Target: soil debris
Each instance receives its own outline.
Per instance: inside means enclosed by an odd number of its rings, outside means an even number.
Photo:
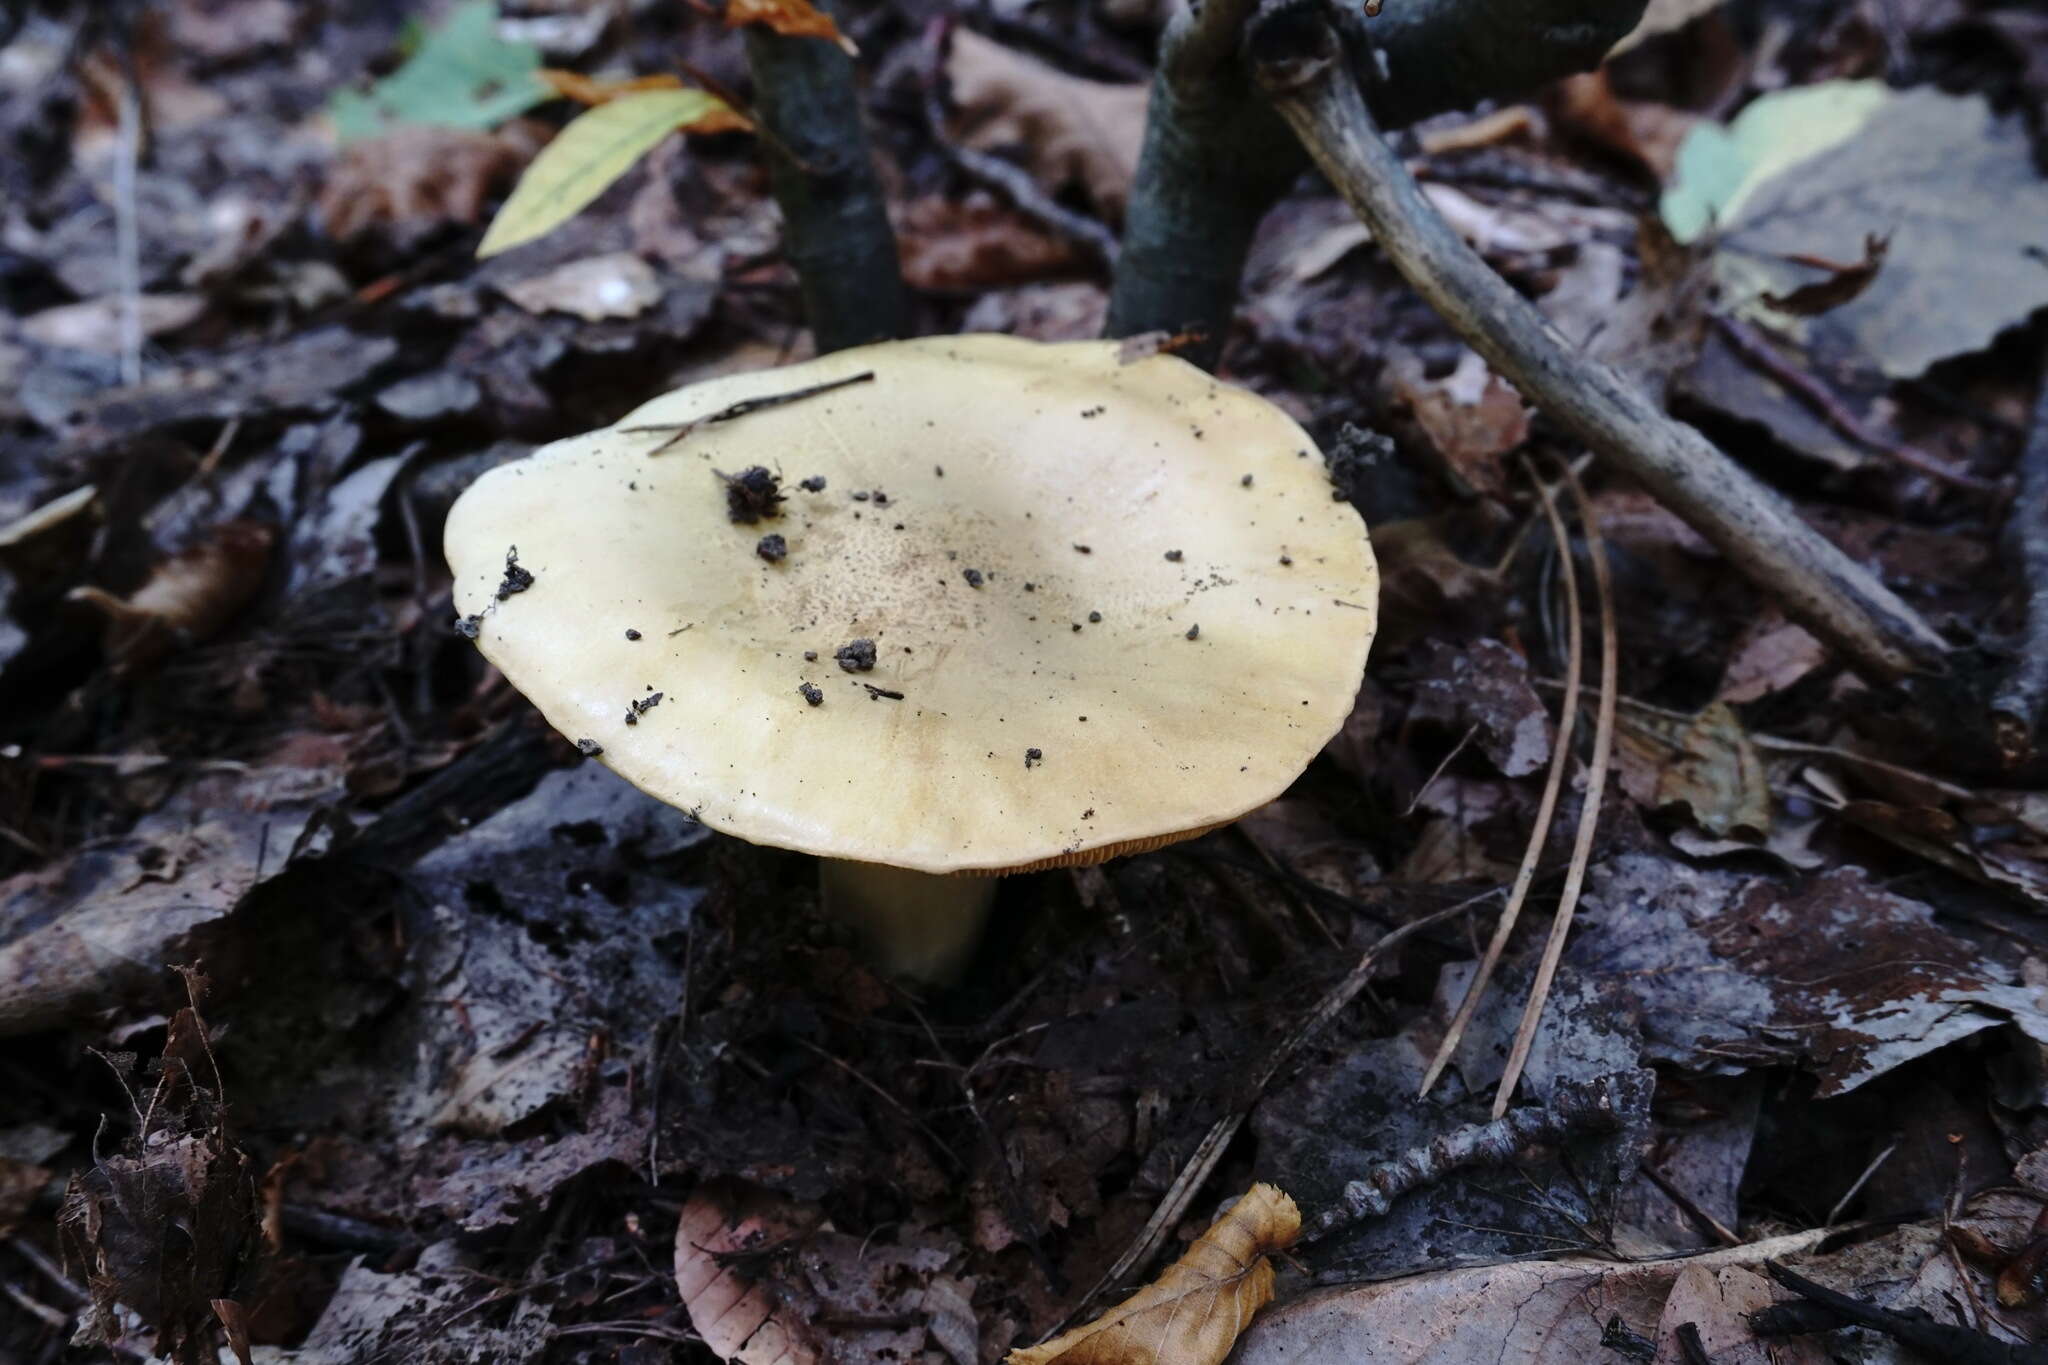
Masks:
[[[780,515],[780,505],[784,500],[778,476],[763,466],[753,466],[732,477],[718,471],[713,471],[725,486],[729,521],[735,524],[749,525]]]
[[[533,573],[519,564],[517,546],[508,547],[503,577],[494,594],[496,601],[503,602],[512,596],[526,591],[534,585],[535,577]]]

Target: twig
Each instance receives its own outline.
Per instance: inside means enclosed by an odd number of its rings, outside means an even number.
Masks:
[[[1604,1076],[1589,1084],[1562,1085],[1551,1104],[1522,1109],[1488,1123],[1463,1126],[1393,1160],[1373,1166],[1363,1178],[1347,1182],[1337,1202],[1324,1209],[1305,1225],[1302,1241],[1316,1240],[1364,1219],[1384,1217],[1396,1201],[1417,1188],[1440,1181],[1457,1169],[1480,1164],[1503,1164],[1525,1147],[1558,1142],[1577,1135],[1618,1131],[1626,1126],[1628,1111],[1646,1106],[1655,1079],[1648,1071],[1630,1071]]]
[[[939,92],[944,54],[953,21],[948,15],[933,19],[926,33],[922,108],[930,135],[943,156],[964,173],[994,188],[1018,211],[1048,229],[1087,248],[1107,266],[1115,267],[1119,254],[1118,238],[1102,221],[1063,207],[1042,191],[1024,168],[1004,159],[957,143],[947,135]]]
[[[1549,324],[1444,223],[1381,136],[1327,26],[1262,23],[1252,40],[1263,82],[1285,118],[1403,276],[1467,342],[1562,427],[1642,483],[1718,548],[1738,569],[1783,601],[1788,613],[1880,681],[1942,666],[1946,645],[1921,617],[1694,429],[1670,418],[1613,369],[1569,347]]]
[[[2003,761],[2014,767],[2033,756],[2035,731],[2048,690],[2048,354],[2044,354],[2040,387],[2019,464],[2017,494],[2007,516],[2006,535],[2026,591],[2026,620],[2016,647],[2016,662],[1992,701],[1993,731]]]
[[[1751,1322],[1760,1337],[1836,1329],[1849,1324],[1873,1329],[1930,1358],[1954,1365],[2048,1365],[2048,1347],[2001,1342],[1969,1329],[1940,1322],[1919,1309],[1893,1310],[1847,1295],[1802,1277],[1777,1261],[1766,1261],[1766,1270],[1777,1283],[1801,1297],[1807,1303],[1775,1305],[1752,1316]],[[1817,1304],[1822,1315],[1798,1311]]]
[[[669,437],[647,453],[651,455],[659,455],[684,439],[699,426],[729,422],[758,411],[783,405],[833,390],[875,380],[875,371],[865,371],[855,375],[823,382],[794,390],[741,400],[705,416],[683,422],[646,424],[619,428],[622,433],[631,434],[667,432]]]
[[[841,50],[815,39],[779,35],[761,26],[748,26],[744,40],[755,84],[759,126],[767,132],[772,191],[784,217],[786,251],[798,273],[807,318],[820,353],[907,334],[909,313],[885,199],[869,151],[853,64]]]
[[[1638,1168],[1640,1173],[1689,1217],[1706,1229],[1724,1246],[1736,1246],[1741,1244],[1741,1238],[1654,1165],[1645,1160]]]
[[[1465,911],[1496,893],[1488,892],[1425,915],[1387,932],[1365,951],[1353,968],[1296,1025],[1267,1058],[1240,1098],[1239,1107],[1214,1122],[1183,1167],[1136,1238],[1048,1335],[1057,1334],[1104,1292],[1144,1266],[1157,1254],[1170,1229],[1177,1225],[1213,1171],[1250,1112],[1251,1106],[1278,1072],[1366,987],[1385,954],[1410,938]]]
[[[1199,329],[1207,340],[1182,355],[1196,364],[1212,367],[1227,337],[1246,255],[1258,223],[1307,167],[1301,146],[1257,94],[1239,52],[1257,0],[1204,0],[1181,8],[1162,35],[1140,160],[1128,208],[1106,330],[1111,337]],[[1351,61],[1369,72],[1374,108],[1395,126],[1490,98],[1512,98],[1574,71],[1591,70],[1640,19],[1644,0],[1402,0],[1375,19],[1348,12]]]
[[[1477,1008],[1516,923],[1549,836],[1576,725],[1583,658],[1583,619],[1571,541],[1550,491],[1532,468],[1531,475],[1559,552],[1568,611],[1567,668],[1559,719],[1548,775],[1531,828],[1531,833],[1505,908],[1454,1017],[1418,1088],[1418,1098],[1426,1096],[1453,1056]]]
[[[1842,1213],[1877,1171],[1897,1150],[1902,1139],[1896,1139],[1868,1163],[1863,1171],[1831,1208],[1824,1225],[1832,1228],[1836,1225]]]
[[[1841,435],[1936,481],[1988,496],[2001,492],[1995,484],[1949,467],[1916,448],[1869,429],[1816,377],[1785,361],[1754,329],[1731,317],[1715,314],[1712,321],[1741,358],[1792,393]]]
[[[1590,859],[1612,751],[1618,677],[1618,633],[1609,568],[1596,514],[1577,474],[1567,465],[1561,465],[1580,518],[1593,571],[1601,625],[1601,681],[1593,744],[1571,862],[1535,980],[1494,1101],[1493,1115],[1498,1120],[1511,1101],[1529,1054],[1565,944]]]

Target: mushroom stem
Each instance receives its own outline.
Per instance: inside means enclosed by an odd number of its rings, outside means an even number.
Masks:
[[[825,911],[853,925],[869,942],[883,969],[932,983],[956,978],[977,944],[995,892],[997,877],[939,875],[874,863],[821,858],[819,879]]]

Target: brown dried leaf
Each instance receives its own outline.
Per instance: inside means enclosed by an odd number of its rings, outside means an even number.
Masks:
[[[968,146],[985,150],[1007,147],[1022,149],[1031,173],[1048,192],[1057,193],[1071,184],[1081,185],[1102,214],[1119,220],[1135,173],[1149,89],[1143,84],[1110,84],[1070,76],[963,28],[954,33],[946,69],[956,110],[950,132]]]
[[[340,796],[339,774],[320,770],[260,768],[202,778],[177,791],[161,809],[141,819],[126,837],[99,840],[63,860],[0,882],[0,920],[18,935],[0,943],[0,1038],[57,1027],[82,1014],[126,998],[153,999],[163,986],[163,964],[202,952],[202,931],[233,913],[251,891],[284,870],[314,826],[317,811]]]
[[[1719,837],[1741,828],[1761,834],[1771,828],[1771,806],[1768,779],[1760,754],[1728,705],[1715,701],[1683,725],[1644,712],[1623,715],[1618,734],[1617,763],[1623,788],[1634,800],[1652,809],[1684,804],[1701,828]]]
[[[1505,494],[1507,479],[1501,458],[1519,447],[1528,437],[1532,413],[1512,386],[1492,372],[1477,353],[1466,351],[1453,372],[1439,380],[1425,379],[1419,359],[1406,352],[1391,365],[1393,397],[1407,407],[1429,443],[1443,459],[1455,480],[1479,495],[1498,498]]]
[[[805,0],[728,0],[725,17],[728,28],[753,24],[763,25],[783,36],[814,37],[833,41],[851,56],[859,55],[856,45],[840,31],[830,16],[816,9]]]
[[[102,645],[116,675],[126,675],[155,662],[176,646],[203,641],[219,631],[255,594],[262,584],[275,534],[267,524],[237,520],[217,527],[212,538],[159,564],[142,586],[124,600],[96,587],[75,587],[69,597],[98,609],[106,619]]]
[[[180,1365],[217,1361],[212,1332],[216,1319],[234,1330],[215,1305],[231,1295],[260,1242],[255,1165],[226,1131],[204,1024],[196,1009],[205,979],[188,971],[187,988],[194,1005],[176,1011],[170,1019],[157,1084],[138,1110],[142,1131],[131,1137],[124,1150],[73,1174],[58,1221],[67,1262],[84,1266],[92,1302],[80,1336],[107,1344],[120,1336],[120,1310],[131,1310],[155,1332],[155,1350]]]
[[[751,1365],[813,1365],[821,1359],[820,1348],[800,1318],[785,1313],[760,1280],[740,1272],[738,1258],[761,1259],[804,1233],[817,1221],[815,1213],[757,1190],[716,1182],[700,1188],[683,1207],[675,1239],[675,1274],[681,1299],[705,1345],[722,1360]]]
[[[2048,1021],[2032,988],[2013,982],[2014,972],[1938,926],[1931,906],[1887,892],[1853,866],[1791,882],[1698,868],[1673,859],[1630,852],[1593,871],[1586,910],[1603,931],[1575,942],[1569,957],[1581,970],[1627,973],[1640,1008],[1648,1058],[1698,1070],[1795,1063],[1814,1073],[1822,1098],[1842,1094],[1940,1047],[2009,1021],[2035,1040],[2048,1040]]]
[[[1767,1346],[1750,1327],[1748,1316],[1786,1297],[1754,1269],[1740,1265],[1687,1265],[1674,1284],[1658,1325],[1656,1365],[1683,1365],[1687,1360],[1679,1344],[1679,1330],[1688,1323],[1697,1329],[1710,1359],[1717,1365],[1827,1365],[1831,1355],[1817,1338],[1776,1338]]]
[[[1639,164],[1662,184],[1671,181],[1679,147],[1700,116],[1668,104],[1618,98],[1604,69],[1570,76],[1556,85],[1549,104],[1554,115],[1564,127]]]
[[[1421,648],[1411,719],[1433,721],[1459,734],[1472,733],[1481,752],[1507,777],[1525,776],[1542,768],[1550,757],[1553,728],[1549,713],[1529,681],[1526,659],[1498,640],[1482,639],[1461,648],[1434,639]]]
[[[1716,700],[1732,704],[1748,702],[1789,687],[1826,662],[1826,648],[1804,628],[1787,620],[1774,609],[1767,609],[1763,615],[1748,623],[1739,637],[1723,675]]]
[[[1759,296],[1762,302],[1775,310],[1799,316],[1816,316],[1851,302],[1865,291],[1877,277],[1890,245],[1889,235],[1870,233],[1865,236],[1863,257],[1860,261],[1845,263],[1796,252],[1786,257],[1789,262],[1829,272],[1827,278],[1800,286],[1782,294],[1766,292]]]
[[[1048,233],[986,194],[976,193],[963,200],[934,195],[913,200],[901,209],[897,238],[904,280],[914,288],[933,291],[975,291],[1012,285],[1072,271],[1081,259],[1071,243]]]
[[[487,202],[508,190],[540,145],[534,124],[517,120],[492,133],[430,125],[404,125],[381,136],[350,143],[328,174],[316,207],[330,237],[346,243],[381,225],[411,233],[425,233],[446,224],[472,225],[482,220]]]
[[[1372,540],[1382,575],[1380,647],[1383,653],[1399,648],[1419,637],[1427,638],[1441,631],[1447,620],[1504,594],[1499,578],[1492,570],[1465,562],[1446,541],[1447,522],[1441,518],[1417,518],[1375,526]]]
[[[1223,1360],[1254,1315],[1272,1299],[1274,1273],[1267,1254],[1290,1245],[1300,1232],[1300,1214],[1291,1198],[1273,1186],[1259,1182],[1155,1281],[1096,1320],[1039,1345],[1009,1353],[1008,1365],[1215,1365]]]
[[[1583,1365],[1624,1359],[1603,1346],[1603,1329],[1614,1318],[1641,1336],[1654,1328],[1672,1284],[1686,1267],[1753,1263],[1798,1252],[1822,1239],[1819,1232],[1802,1232],[1688,1259],[1604,1264],[1588,1259],[1531,1261],[1475,1266],[1323,1290],[1292,1300],[1264,1318],[1248,1333],[1238,1361],[1243,1365],[1346,1365],[1364,1358],[1413,1365],[1469,1365],[1475,1361],[1511,1361],[1518,1365]]]

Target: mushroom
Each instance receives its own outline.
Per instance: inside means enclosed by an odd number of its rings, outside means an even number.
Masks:
[[[477,624],[477,645],[565,736],[590,741],[621,776],[715,829],[755,843],[819,855],[826,904],[865,929],[887,968],[934,979],[951,975],[974,946],[999,874],[1090,864],[1200,835],[1275,797],[1292,782],[1349,715],[1375,628],[1378,577],[1361,518],[1331,488],[1311,440],[1283,410],[1167,354],[1120,364],[1118,342],[1043,344],[999,335],[884,342],[777,370],[717,378],[655,398],[612,427],[558,442],[482,476],[453,507],[445,531],[457,609]],[[728,514],[729,471],[784,466],[815,473],[757,523]],[[511,599],[497,598],[512,545],[533,582]],[[755,550],[768,528],[787,542],[786,558],[766,564]],[[667,702],[628,721],[633,701],[655,690]],[[889,511],[848,491],[887,488]]]

